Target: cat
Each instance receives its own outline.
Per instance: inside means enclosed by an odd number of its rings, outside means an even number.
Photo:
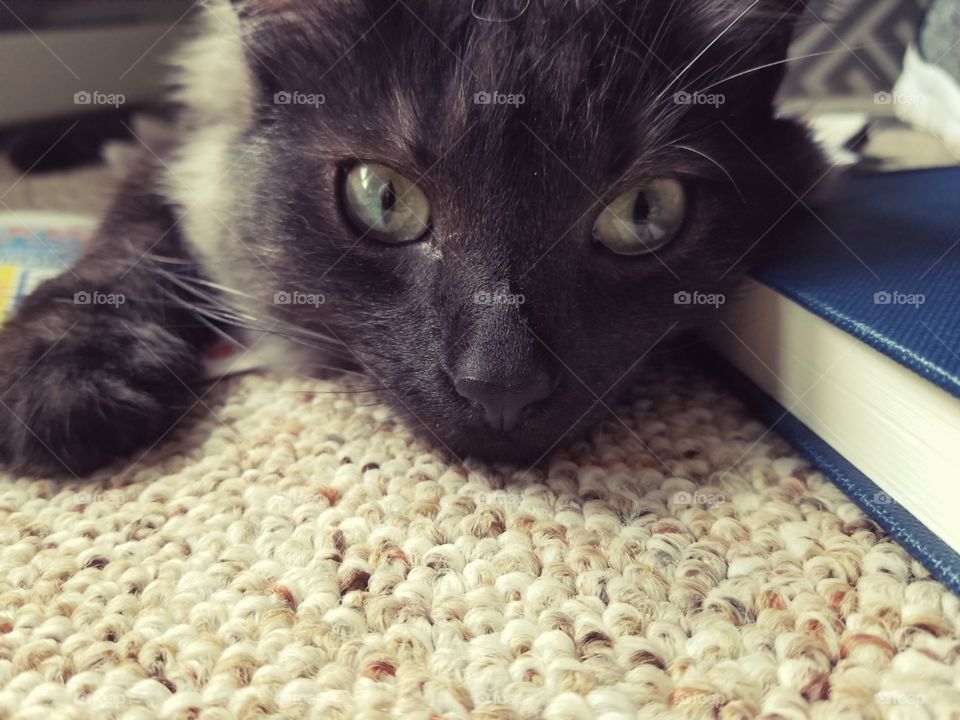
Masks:
[[[455,454],[531,463],[601,416],[643,368],[645,356],[679,332],[714,316],[716,308],[688,300],[728,293],[769,242],[785,212],[820,179],[825,160],[801,124],[775,116],[774,101],[799,11],[788,0],[321,0],[212,0],[179,58],[177,130],[171,143],[150,148],[132,169],[82,260],[31,295],[0,333],[0,458],[19,471],[84,474],[160,440],[197,401],[203,350],[227,333],[243,332],[247,345],[277,348],[275,366],[307,373],[333,365],[364,374],[426,440]],[[76,302],[80,298],[124,298],[122,302]]]

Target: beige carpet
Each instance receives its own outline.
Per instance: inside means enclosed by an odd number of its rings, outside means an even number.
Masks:
[[[476,465],[450,465],[434,450],[417,444],[389,410],[332,382],[243,377],[225,381],[204,400],[217,416],[204,412],[127,470],[121,465],[87,483],[4,478],[0,483],[0,717],[27,718],[386,718],[647,718],[956,717],[960,710],[960,603],[834,488],[709,381],[687,371],[652,375],[635,403],[586,442],[556,455],[545,472],[522,473]]]
[[[960,718],[960,603],[834,488],[712,381],[683,366],[651,373],[638,395],[586,442],[556,453],[543,472],[448,463],[438,451],[415,443],[408,431],[368,394],[345,393],[342,381],[283,380],[254,375],[229,379],[214,388],[195,417],[147,454],[79,483],[0,476],[0,719],[282,718],[357,719],[523,718],[624,720],[628,718]],[[75,175],[67,192],[61,178],[25,180],[6,196],[13,207],[90,207],[103,173]]]

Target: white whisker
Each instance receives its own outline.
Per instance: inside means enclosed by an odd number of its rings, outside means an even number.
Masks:
[[[698,53],[696,57],[687,64],[661,92],[654,100],[654,104],[658,103],[676,83],[680,81],[684,76],[700,59],[705,54],[733,27],[761,1],[755,0],[746,8],[709,43]]]
[[[811,53],[792,57],[768,63],[745,70],[723,78],[695,91],[697,93],[704,93],[721,84],[740,77],[772,67],[796,61],[829,55],[839,53],[846,53],[852,50],[856,50],[869,49],[879,47],[885,47],[895,45],[895,43],[885,43],[846,49],[848,48],[838,48],[833,50]]]
[[[701,151],[691,147],[683,145],[670,145],[667,147],[673,147],[679,149],[688,151],[698,155],[710,161],[724,173],[736,190],[743,203],[746,204],[746,200],[735,180],[725,167],[712,157]]]

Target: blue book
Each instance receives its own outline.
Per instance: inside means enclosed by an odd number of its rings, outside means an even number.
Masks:
[[[752,381],[754,405],[764,417],[947,586],[960,594],[960,167],[852,176],[831,195],[827,203],[795,213],[781,224],[774,256],[756,271],[742,294],[728,302],[708,338],[736,372]]]

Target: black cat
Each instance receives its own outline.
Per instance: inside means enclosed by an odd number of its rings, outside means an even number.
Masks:
[[[380,395],[452,452],[512,460],[536,460],[577,427],[595,419],[641,368],[644,355],[675,332],[700,321],[714,309],[685,299],[729,292],[783,215],[820,178],[824,160],[800,125],[774,117],[773,101],[799,5],[785,0],[567,0],[491,1],[409,0],[217,0],[181,58],[177,141],[168,148],[152,148],[121,190],[89,253],[64,275],[41,286],[0,334],[0,445],[5,460],[22,469],[83,473],[159,438],[194,404],[202,349],[225,332],[244,331],[248,344],[282,349],[273,362],[305,371],[338,363],[360,369],[381,387]]]

